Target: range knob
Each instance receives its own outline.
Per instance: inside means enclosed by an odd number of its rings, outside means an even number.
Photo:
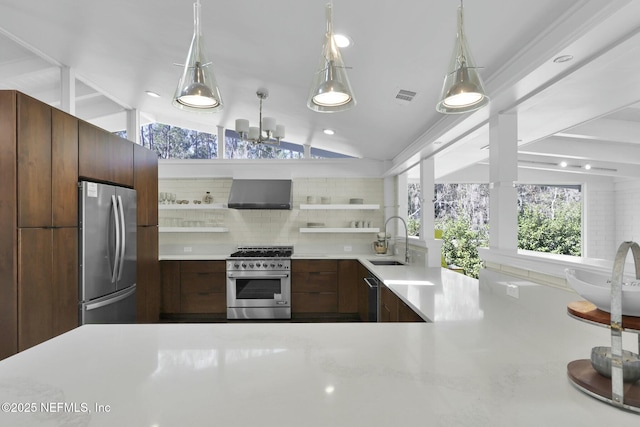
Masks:
[[[283,263],[279,262],[281,263],[278,263],[278,267],[283,267]]]
[[[242,268],[246,268],[248,266],[244,263],[241,264]]]
[[[251,262],[249,265],[250,268],[253,268],[254,266],[253,262],[252,264]]]
[[[271,268],[275,268],[276,264],[275,266],[275,263],[271,263],[270,266]]]
[[[261,263],[258,262],[255,264],[256,268],[257,268],[261,267]]]
[[[234,263],[233,265],[235,269],[236,267],[236,269],[240,267],[241,266],[237,263]]]

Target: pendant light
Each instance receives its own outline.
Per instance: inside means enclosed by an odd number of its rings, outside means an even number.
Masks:
[[[308,108],[317,112],[337,112],[347,110],[353,107],[356,103],[341,55],[333,34],[332,19],[332,3],[326,4],[327,29],[318,70],[314,76],[307,104]]]
[[[455,48],[449,68],[449,72],[445,77],[440,100],[435,109],[441,113],[450,114],[464,113],[474,111],[488,104],[489,98],[485,93],[482,80],[476,67],[470,52],[464,32],[463,11],[463,2],[461,0],[458,10],[457,33]]]
[[[194,3],[194,32],[192,41],[189,49],[182,76],[179,82],[174,96],[173,105],[180,109],[199,112],[215,112],[220,111],[223,107],[223,103],[210,62],[206,61],[204,54],[204,45],[202,39],[200,16],[200,0]]]

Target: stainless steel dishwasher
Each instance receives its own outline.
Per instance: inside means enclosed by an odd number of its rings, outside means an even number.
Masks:
[[[369,277],[365,277],[364,280],[368,287],[368,322],[379,322],[379,299],[380,295],[379,284],[379,280],[374,276]]]

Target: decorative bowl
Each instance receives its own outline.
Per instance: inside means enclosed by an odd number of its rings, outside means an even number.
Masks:
[[[594,369],[599,373],[607,378],[611,378],[611,362],[612,356],[611,351],[611,347],[593,347],[591,354],[591,362]],[[640,380],[640,359],[638,355],[626,350],[622,350],[623,374],[623,381],[633,383]]]
[[[607,312],[611,312],[611,277],[582,270],[570,269],[566,269],[565,274],[567,281],[573,289],[585,299],[597,306],[601,310]],[[640,316],[640,280],[624,277],[622,287],[622,314],[630,316]]]

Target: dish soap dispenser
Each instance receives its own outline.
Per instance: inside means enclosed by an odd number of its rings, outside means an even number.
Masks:
[[[204,204],[212,204],[213,202],[213,197],[209,191],[207,191],[202,200]]]

